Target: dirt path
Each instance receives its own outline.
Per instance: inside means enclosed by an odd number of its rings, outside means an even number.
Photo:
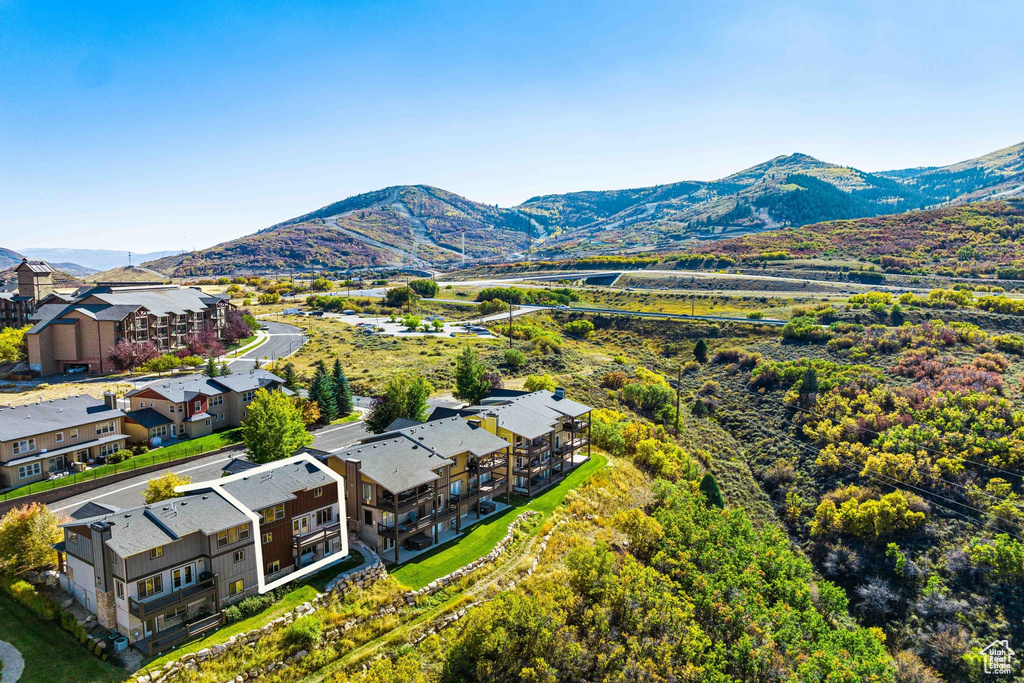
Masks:
[[[437,243],[431,236],[427,227],[419,217],[414,215],[404,201],[400,199],[396,189],[393,193],[391,206],[399,215],[409,221],[415,243],[414,252],[418,255],[418,249],[420,245],[427,244],[452,253],[460,257],[460,253]]]
[[[10,643],[6,641],[0,641],[0,659],[3,663],[3,670],[0,674],[0,680],[3,683],[14,683],[19,680],[24,670],[25,662],[20,652]]]

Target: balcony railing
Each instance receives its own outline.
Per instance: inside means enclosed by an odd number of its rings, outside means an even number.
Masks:
[[[140,601],[134,598],[129,598],[129,611],[140,619],[144,620],[164,612],[171,608],[183,605],[212,595],[216,601],[218,593],[218,583],[217,574],[211,577],[200,581],[193,585],[184,587],[169,593]]]
[[[339,534],[341,527],[340,522],[334,522],[304,535],[297,535],[293,536],[293,548],[301,549],[323,541]]]
[[[200,618],[188,623],[160,632],[145,642],[146,653],[149,657],[194,638],[204,635],[221,627],[223,623],[223,614],[219,611],[215,614]]]
[[[403,510],[432,500],[434,492],[433,486],[428,485],[422,485],[411,493],[406,493],[398,497],[398,508],[400,512]],[[395,506],[395,495],[384,492],[380,497],[380,507],[384,509],[393,510]]]

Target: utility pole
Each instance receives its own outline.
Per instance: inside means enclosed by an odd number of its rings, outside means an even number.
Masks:
[[[680,404],[681,384],[682,366],[680,365],[677,369],[676,403],[675,430],[675,434],[677,438],[679,437],[680,417]]]
[[[509,345],[509,349],[513,349],[513,324],[512,320],[513,316],[512,314],[513,306],[513,296],[512,291],[510,286],[509,291],[509,325],[508,329]]]

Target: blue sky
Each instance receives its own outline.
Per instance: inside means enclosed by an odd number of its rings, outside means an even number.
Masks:
[[[951,163],[1024,140],[1024,2],[999,2],[640,2],[393,3],[389,2],[39,2],[0,0],[0,247],[103,247],[141,250],[202,248],[262,228],[356,193],[396,184],[427,183],[485,202],[511,206],[537,194],[717,178],[780,154],[798,152],[868,170]]]

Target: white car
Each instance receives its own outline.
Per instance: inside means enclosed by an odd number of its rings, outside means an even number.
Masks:
[[[555,308],[558,310],[568,310],[571,308],[567,305],[566,305],[562,304],[564,305],[559,305]]]

